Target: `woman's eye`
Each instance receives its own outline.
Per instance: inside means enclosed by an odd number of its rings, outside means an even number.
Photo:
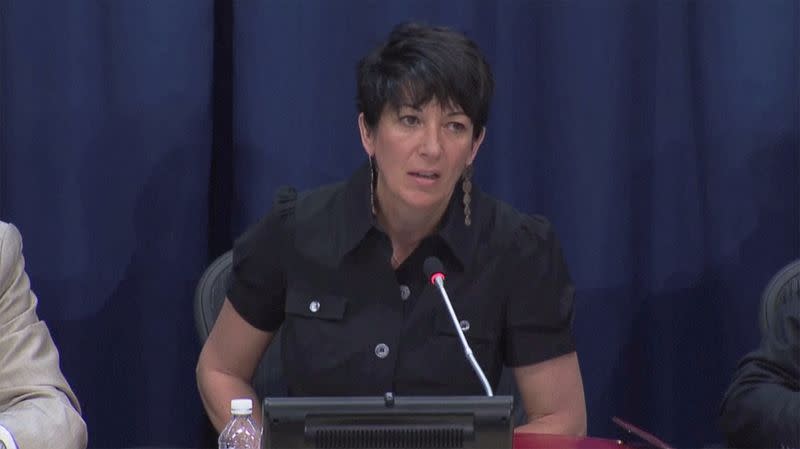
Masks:
[[[467,126],[460,122],[450,122],[449,124],[448,122],[448,127],[451,131],[460,133],[461,132],[465,131],[467,128]]]
[[[409,116],[404,116],[400,118],[401,121],[404,125],[409,126],[415,126],[419,124],[419,119],[415,116],[407,115]]]

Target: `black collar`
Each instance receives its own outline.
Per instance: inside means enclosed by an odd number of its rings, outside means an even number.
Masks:
[[[338,256],[340,260],[360,244],[372,228],[379,229],[371,210],[370,183],[370,169],[368,163],[363,163],[346,183],[344,197],[344,216],[341,243]],[[471,207],[472,225],[468,228],[464,223],[463,192],[460,181],[454,190],[452,197],[438,228],[433,237],[441,238],[446,244],[459,263],[462,271],[470,261],[477,242],[476,236],[481,222],[478,218],[479,206],[477,198],[481,196],[473,183]]]

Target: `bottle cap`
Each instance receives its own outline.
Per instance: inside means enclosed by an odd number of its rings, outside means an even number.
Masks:
[[[252,414],[252,399],[246,398],[248,399],[235,399],[231,400],[231,413],[235,415]]]

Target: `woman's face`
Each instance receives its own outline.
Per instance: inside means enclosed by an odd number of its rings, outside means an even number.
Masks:
[[[466,166],[473,162],[484,136],[483,129],[477,138],[473,138],[473,124],[469,117],[459,108],[443,107],[435,99],[418,109],[406,104],[395,111],[392,107],[385,108],[376,127],[372,129],[367,127],[363,114],[359,114],[359,126],[363,145],[368,155],[375,157],[379,175],[377,188],[380,204],[393,203],[390,207],[411,208],[425,211],[442,207],[448,202],[454,188]]]

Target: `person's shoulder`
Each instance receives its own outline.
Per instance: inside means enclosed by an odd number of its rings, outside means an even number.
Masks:
[[[340,195],[342,183],[331,184],[300,192],[292,186],[280,186],[275,193],[271,210],[257,222],[249,227],[237,240],[237,246],[240,252],[247,253],[258,247],[263,247],[269,242],[290,240],[298,227],[302,227],[310,223],[320,223],[323,218],[327,217],[333,203]]]
[[[263,215],[257,224],[252,227],[256,228],[265,226],[268,223],[277,221],[285,223],[291,221],[297,213],[306,215],[325,207],[335,194],[339,184],[326,185],[312,189],[303,191],[298,191],[295,187],[286,185],[279,187],[276,191],[273,198],[273,202],[269,211]]]
[[[18,229],[12,224],[0,221],[0,293],[5,292],[13,276],[12,273],[17,271],[20,264],[24,264],[22,257],[22,238]]]
[[[296,219],[300,224],[311,221],[315,222],[319,219],[330,216],[330,214],[340,203],[343,199],[345,187],[345,181],[323,185],[310,190],[304,191],[298,194],[295,209]]]
[[[7,239],[14,238],[15,236],[19,236],[19,230],[11,223],[0,220],[0,241],[4,241]]]
[[[555,239],[555,233],[552,224],[549,219],[540,214],[529,214],[521,211],[506,202],[483,193],[482,201],[488,206],[489,220],[493,233],[497,236],[506,247],[512,250],[517,249],[534,249]]]
[[[8,260],[10,256],[21,252],[22,242],[22,238],[19,230],[11,223],[0,221],[0,260]]]

